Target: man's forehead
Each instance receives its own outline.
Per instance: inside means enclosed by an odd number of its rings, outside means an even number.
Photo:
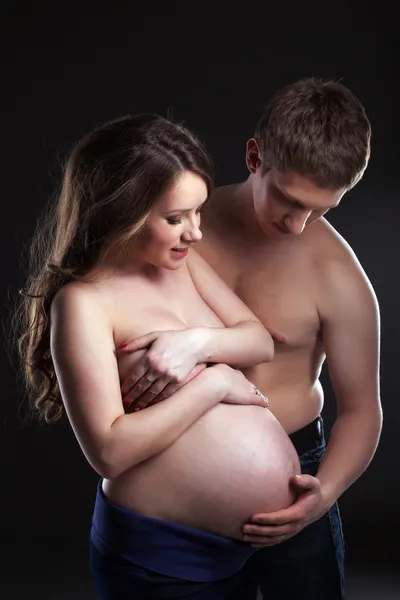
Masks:
[[[341,198],[344,194],[346,190],[334,190],[317,186],[310,178],[295,172],[282,172],[276,171],[271,173],[271,183],[284,195],[293,202],[306,209],[313,210],[322,209],[326,210],[336,207],[339,203]]]

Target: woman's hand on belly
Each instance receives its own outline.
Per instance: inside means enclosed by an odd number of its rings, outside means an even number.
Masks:
[[[221,402],[229,404],[244,405],[256,405],[265,408],[269,405],[267,398],[261,394],[257,388],[245,377],[241,371],[232,368],[224,364],[219,364],[212,367],[215,372],[222,378],[222,383],[224,391],[223,398]],[[124,404],[126,412],[130,412],[142,409],[158,403],[170,396],[197,376],[207,365],[201,364],[195,367],[183,383],[175,384],[169,384],[163,387],[163,380],[155,382],[138,400],[127,403],[125,397]]]
[[[213,365],[213,368],[218,370],[224,378],[225,387],[226,391],[222,402],[230,404],[249,405],[256,405],[264,407],[268,407],[268,401],[266,397],[262,395],[256,387],[245,377],[241,371],[232,368],[224,364]]]

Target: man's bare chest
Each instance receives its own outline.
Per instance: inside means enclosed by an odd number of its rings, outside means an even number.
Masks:
[[[313,286],[307,279],[301,277],[301,273],[289,269],[284,273],[277,274],[274,269],[260,269],[248,268],[239,273],[234,291],[263,323],[270,332],[283,337],[287,345],[294,347],[300,347],[314,342],[319,331],[320,325]]]
[[[254,313],[271,333],[283,336],[288,346],[297,348],[315,344],[320,328],[317,299],[318,293],[318,283],[310,260],[306,257],[288,252],[266,254],[257,256],[245,253],[237,254],[230,253],[228,249],[207,247],[202,253],[204,257],[231,288]]]

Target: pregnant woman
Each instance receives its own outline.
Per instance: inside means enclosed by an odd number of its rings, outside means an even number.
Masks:
[[[36,268],[32,270],[23,297],[24,330],[20,340],[20,350],[35,411],[48,422],[57,421],[65,410],[85,457],[101,477],[97,492],[90,541],[90,564],[101,600],[169,598],[224,599],[235,589],[237,572],[256,549],[242,541],[241,527],[254,513],[274,511],[289,506],[294,500],[288,478],[300,470],[297,454],[282,427],[267,409],[266,400],[243,374],[244,369],[273,359],[273,344],[270,334],[190,246],[200,238],[200,212],[212,188],[212,173],[208,154],[188,129],[158,116],[142,115],[121,118],[106,124],[86,135],[74,148],[67,161],[61,192],[46,219],[38,228],[32,253]],[[151,346],[156,358],[168,362],[168,372],[157,382],[160,393],[168,387],[168,397],[160,402],[161,395],[143,410],[125,410],[121,383],[146,350],[124,354],[126,342],[156,331],[159,339]],[[168,354],[172,338],[175,351]]]

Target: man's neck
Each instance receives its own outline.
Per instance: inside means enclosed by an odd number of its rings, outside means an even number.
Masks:
[[[261,227],[255,212],[252,186],[251,175],[244,182],[235,184],[230,188],[229,198],[225,197],[224,209],[230,213],[233,222],[237,224],[241,237],[243,241],[251,242],[251,244],[264,245],[275,244],[277,240],[269,236]]]

